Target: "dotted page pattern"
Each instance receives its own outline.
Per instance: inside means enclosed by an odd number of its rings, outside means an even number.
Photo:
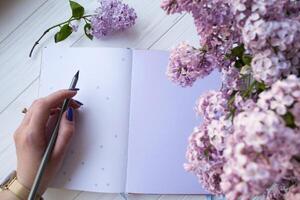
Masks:
[[[78,85],[80,89],[76,98],[84,104],[75,114],[76,130],[62,167],[57,177],[52,184],[53,187],[99,192],[125,192],[128,132],[129,109],[132,53],[129,49],[95,48],[49,48],[44,50],[43,54],[40,84],[40,96],[44,96],[59,89],[63,89],[68,87],[73,76],[77,70],[81,70]]]

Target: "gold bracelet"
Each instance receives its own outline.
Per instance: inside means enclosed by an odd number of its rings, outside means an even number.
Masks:
[[[17,179],[16,171],[15,171],[10,174],[10,176],[6,179],[6,183],[2,185],[1,189],[3,190],[7,190],[14,194],[18,199],[23,200],[27,200],[30,192],[30,190],[21,184]],[[36,199],[39,200],[43,200],[43,199],[39,194]]]

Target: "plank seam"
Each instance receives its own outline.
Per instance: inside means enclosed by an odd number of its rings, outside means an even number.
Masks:
[[[16,30],[17,32],[17,29],[31,17],[42,7],[48,2],[48,0],[44,0],[46,1],[43,3],[37,8],[28,16],[19,23],[12,31],[7,34],[8,35],[4,37],[0,42],[0,44],[9,38],[11,34],[13,34]]]
[[[14,99],[3,108],[0,112],[1,115],[11,104],[13,104],[26,90],[32,86],[35,82],[36,81],[38,80],[39,76],[35,78],[34,79],[34,80],[27,85],[29,86],[25,86],[27,87],[21,91]]]
[[[149,46],[147,49],[150,49],[152,47],[164,37],[170,30],[184,18],[185,15],[186,17],[186,14],[184,14],[180,17],[179,18],[175,23],[174,23],[161,35],[159,36],[161,37],[159,37],[150,45]]]

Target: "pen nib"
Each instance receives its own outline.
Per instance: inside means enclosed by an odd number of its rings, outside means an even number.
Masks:
[[[79,70],[78,70],[75,75],[74,78],[75,76],[77,80],[79,77]]]

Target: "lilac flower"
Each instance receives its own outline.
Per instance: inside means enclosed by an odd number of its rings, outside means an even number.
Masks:
[[[279,21],[266,21],[260,17],[256,12],[248,18],[244,27],[243,28],[243,40],[246,46],[250,49],[256,51],[261,50],[265,48],[270,48],[272,47],[277,48],[282,51],[286,51],[290,49],[294,44],[295,40],[299,38],[299,32],[300,22],[297,20],[286,19]]]
[[[170,80],[184,87],[187,86],[192,86],[195,81],[199,78],[203,78],[212,72],[215,66],[215,61],[213,57],[206,53],[189,45],[185,42],[181,42],[177,47],[173,49],[170,55],[169,62],[167,70],[167,75]]]
[[[237,21],[239,27],[243,27],[248,17],[254,13],[264,19],[271,20],[280,19],[286,16],[288,12],[292,9],[290,8],[286,8],[286,4],[290,1],[288,0],[280,0],[282,1],[274,0],[230,0],[231,7]]]
[[[223,155],[226,160],[226,163],[223,168],[224,172],[221,176],[221,187],[228,199],[236,199],[242,197],[245,199],[249,199],[254,196],[263,194],[265,190],[275,182],[281,180],[292,167],[291,158],[295,155],[299,155],[300,151],[300,135],[295,133],[295,131],[286,127],[284,122],[280,116],[276,115],[276,113],[270,110],[264,111],[258,108],[253,108],[255,109],[239,113],[234,119],[234,133],[227,138],[226,147]]]
[[[71,27],[73,32],[77,32],[78,30],[79,25],[78,21],[74,22],[73,20],[70,24]]]
[[[188,149],[186,155],[188,162],[184,166],[186,170],[195,173],[198,177],[204,188],[211,192],[215,194],[221,194],[222,192],[220,188],[220,176],[222,173],[222,168],[224,161],[222,157],[218,151],[210,142],[209,137],[207,133],[206,125],[202,124],[199,128],[195,128],[193,134],[190,136]]]
[[[167,14],[173,14],[179,12],[183,11],[182,10],[177,1],[178,0],[163,0],[163,2],[161,4],[161,8],[167,12]]]
[[[167,14],[181,13],[183,11],[190,12],[197,9],[201,6],[202,2],[207,2],[204,0],[183,0],[163,0],[161,4],[161,8],[167,12]]]
[[[265,195],[266,200],[285,200],[290,185],[300,182],[300,78],[300,5],[300,1],[288,0],[163,0],[161,7],[169,14],[187,12],[193,16],[197,32],[200,38],[200,45],[204,51],[200,51],[185,43],[181,44],[171,52],[167,73],[172,81],[182,86],[192,86],[197,79],[204,77],[216,68],[222,72],[222,88],[218,91],[210,91],[202,95],[197,102],[196,112],[203,117],[203,123],[195,129],[190,137],[186,156],[188,161],[185,165],[185,169],[194,173],[205,188],[215,194],[225,194],[228,200],[249,200],[258,195]],[[289,200],[299,198],[295,188],[290,192]],[[232,48],[243,43],[245,50],[238,49],[233,53]]]
[[[268,49],[255,54],[251,64],[253,72],[253,77],[258,81],[263,82],[268,85],[270,85],[281,78],[282,76],[286,75],[291,71],[290,66],[291,66],[290,62],[286,60],[284,56],[279,51],[276,55],[272,50]]]
[[[217,91],[209,91],[200,96],[200,97],[197,103],[196,110],[197,114],[202,115],[205,121],[211,121],[212,119],[216,119],[216,120],[220,119],[220,117],[224,116],[229,113],[228,112],[227,100],[222,93],[223,92]]]
[[[283,180],[282,180],[277,183],[274,183],[271,187],[267,189],[266,197],[265,200],[284,200],[284,196],[288,190],[290,186],[290,185],[289,181]]]
[[[300,99],[300,79],[298,78],[294,75],[289,75],[286,79],[275,82],[270,89],[270,90],[262,92],[259,96],[259,98],[257,104],[260,108],[265,109],[269,109],[273,110],[279,115],[285,115],[289,110],[291,107],[291,112],[294,114],[296,126],[297,124],[298,126],[300,118],[299,113],[299,103],[298,103]]]
[[[100,0],[100,6],[96,11],[96,15],[94,15],[91,19],[92,32],[91,32],[95,37],[100,38],[103,36],[111,34],[118,31],[123,31],[128,28],[134,25],[136,20],[137,16],[133,8],[131,8],[120,0]]]
[[[257,106],[256,102],[252,99],[246,99],[245,101],[239,92],[235,94],[234,101],[234,106],[236,110],[236,114],[237,114],[243,111],[252,110],[256,107],[257,107]]]
[[[245,85],[243,80],[238,69],[233,66],[229,66],[228,68],[222,68],[222,86],[221,90],[224,96],[228,97],[235,91],[237,91],[243,88],[244,88]]]
[[[203,0],[199,1],[191,1],[193,2],[197,2],[198,6],[192,5],[190,11],[192,13],[198,33],[200,37],[200,45],[207,48],[207,51],[216,57],[221,64],[220,67],[226,66],[224,57],[234,45],[240,41],[240,35],[239,31],[235,27],[235,21],[234,16],[231,11],[229,4],[221,0]]]
[[[267,84],[270,84],[276,80],[290,73],[299,74],[300,55],[299,51],[300,43],[300,23],[299,19],[292,19],[286,18],[279,21],[267,21],[263,19],[256,13],[250,15],[246,21],[245,25],[242,29],[243,41],[248,49],[254,54],[254,58],[257,57],[257,59],[253,59],[259,64],[254,65],[255,69],[254,74],[258,79],[262,75],[261,79],[269,79],[265,81],[271,81]],[[266,66],[260,67],[257,65],[264,64],[258,61],[265,61],[266,59],[270,60]],[[268,68],[267,72],[272,74],[267,75],[259,73],[264,70],[266,67]]]
[[[285,196],[285,200],[296,200],[300,199],[300,184],[298,185],[292,186],[289,190],[287,194]]]
[[[207,125],[207,133],[209,137],[210,143],[220,152],[221,152],[226,148],[225,143],[226,138],[230,135],[231,135],[233,131],[232,122],[227,116],[223,116],[216,120],[214,119],[210,121]]]
[[[239,30],[235,30],[235,22],[234,17],[227,1],[219,0],[196,0],[164,0],[160,6],[169,14],[176,13],[180,13],[184,11],[192,14],[196,25],[197,31],[200,37],[200,46],[206,49],[209,54],[215,57],[218,62],[218,67],[223,67],[220,63],[226,64],[227,62],[223,59],[226,53],[228,53],[230,49],[236,43],[240,41],[240,37]]]

